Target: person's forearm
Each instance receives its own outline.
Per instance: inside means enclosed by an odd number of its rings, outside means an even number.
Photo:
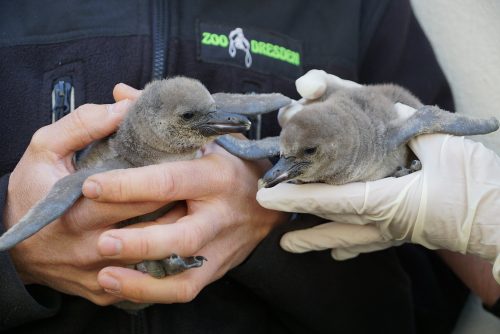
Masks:
[[[491,306],[495,304],[500,297],[500,285],[495,280],[492,275],[492,264],[473,255],[465,255],[445,250],[438,250],[437,252],[441,257],[463,282],[477,295],[478,295],[486,306]]]

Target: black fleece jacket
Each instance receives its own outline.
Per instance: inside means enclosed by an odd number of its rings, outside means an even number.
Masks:
[[[362,83],[394,82],[406,87],[426,103],[451,108],[452,98],[432,52],[406,1],[353,0],[349,1],[244,1],[90,0],[20,1],[0,3],[0,204],[0,214],[6,201],[9,173],[14,169],[35,130],[52,122],[53,108],[51,94],[55,84],[62,79],[69,82],[74,90],[75,107],[85,103],[111,103],[113,86],[120,81],[141,89],[151,79],[184,74],[199,79],[213,92],[280,92],[297,99],[293,80],[310,69],[317,68]],[[415,248],[397,254],[392,250],[363,255],[346,262],[334,262],[326,251],[295,255],[280,250],[278,240],[285,231],[318,224],[316,217],[304,216],[298,221],[280,226],[261,243],[243,264],[203,290],[195,300],[187,304],[155,305],[133,316],[113,307],[99,307],[81,298],[65,295],[43,286],[25,286],[19,278],[8,252],[0,252],[0,331],[16,333],[344,333],[382,332],[387,333],[448,333],[452,327],[465,290],[440,264]],[[248,49],[238,49],[231,55],[231,33],[240,27],[248,43]],[[276,135],[279,131],[275,114],[263,118],[261,136]],[[5,228],[0,219],[0,233]]]

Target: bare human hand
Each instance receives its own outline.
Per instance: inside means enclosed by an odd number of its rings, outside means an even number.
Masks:
[[[111,294],[139,303],[162,303],[187,302],[195,298],[202,288],[222,276],[230,269],[240,264],[275,225],[287,218],[286,214],[262,208],[255,200],[258,179],[269,166],[268,162],[245,162],[231,155],[215,144],[211,144],[206,147],[202,158],[190,161],[182,161],[131,169],[111,171],[89,177],[83,187],[84,195],[101,203],[118,203],[152,201],[164,203],[176,200],[186,200],[187,215],[170,224],[159,225],[148,223],[140,227],[136,225],[126,229],[117,229],[104,232],[99,241],[99,250],[104,257],[124,263],[138,262],[144,259],[162,259],[174,253],[184,256],[203,255],[209,260],[202,267],[162,279],[156,279],[136,271],[116,266],[107,267],[99,273],[98,282]],[[169,219],[173,213],[168,213],[161,219]]]
[[[68,213],[39,232],[10,250],[11,257],[21,278],[25,284],[35,283],[51,287],[65,293],[81,296],[101,305],[108,305],[121,299],[106,293],[97,283],[97,273],[104,266],[109,264],[109,260],[103,258],[97,251],[97,241],[100,234],[110,228],[119,221],[151,211],[158,207],[158,203],[114,204],[99,203],[81,198]],[[11,227],[40,199],[45,195],[53,184],[59,179],[74,171],[71,160],[74,152],[88,145],[93,141],[111,134],[115,131],[125,115],[130,103],[126,100],[112,105],[83,105],[67,116],[55,123],[44,127],[36,132],[22,158],[10,176],[6,207],[3,213],[6,228]],[[118,85],[114,94],[119,96],[121,91],[126,91],[126,85]]]

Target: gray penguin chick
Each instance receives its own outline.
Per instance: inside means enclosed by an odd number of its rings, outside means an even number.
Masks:
[[[352,88],[329,88],[322,98],[309,102],[285,124],[279,137],[266,138],[265,141],[240,141],[224,136],[216,141],[232,153],[243,158],[256,159],[280,154],[281,158],[273,168],[264,175],[262,182],[263,187],[271,187],[281,182],[292,180],[299,183],[319,182],[338,185],[358,181],[369,181],[391,176],[401,176],[409,172],[405,167],[410,165],[412,153],[406,144],[412,137],[427,133],[445,133],[455,135],[472,135],[489,133],[498,129],[499,123],[495,118],[487,119],[475,119],[450,113],[433,106],[423,106],[419,100],[406,90],[396,85],[375,85]],[[398,101],[417,109],[411,117],[404,117],[397,112],[394,106]],[[418,169],[418,164],[413,163],[413,169]]]
[[[129,112],[116,133],[104,139],[94,142],[81,153],[75,163],[76,172],[63,178],[54,184],[47,196],[40,201],[15,225],[0,237],[0,251],[6,250],[32,235],[65,213],[82,195],[82,184],[88,176],[111,169],[137,167],[171,161],[194,159],[201,147],[220,135],[231,133],[241,133],[247,131],[251,124],[245,116],[227,112],[226,110],[239,111],[244,114],[248,110],[255,112],[269,112],[288,104],[291,100],[280,94],[263,94],[249,95],[220,93],[212,95],[199,81],[184,77],[176,77],[152,82],[147,85],[139,98],[130,108]],[[135,266],[135,268],[156,277],[177,273],[190,268],[201,266],[205,258],[201,256],[182,258],[174,254],[167,259],[155,261],[145,261]],[[154,212],[125,221],[124,225],[158,218],[172,208],[172,203]]]

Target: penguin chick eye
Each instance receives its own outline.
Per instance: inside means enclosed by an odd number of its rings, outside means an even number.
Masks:
[[[190,120],[194,117],[194,113],[192,112],[186,112],[182,114],[181,117],[185,120]]]
[[[310,147],[305,149],[304,149],[303,153],[306,155],[311,155],[315,153],[316,153],[317,149],[317,147]]]

